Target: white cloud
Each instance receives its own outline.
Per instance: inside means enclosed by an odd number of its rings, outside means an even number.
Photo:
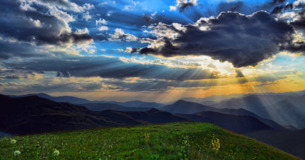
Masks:
[[[108,11],[107,14],[108,17],[112,15],[113,11]]]
[[[153,34],[157,37],[159,38],[164,37],[171,38],[169,39],[174,39],[180,34],[175,30],[184,31],[186,30],[182,25],[178,23],[174,23],[171,25],[166,24],[161,22],[160,22],[155,26],[149,26],[150,29],[154,29],[151,31],[145,31],[145,32]],[[175,28],[176,30],[173,29]]]
[[[124,52],[126,50],[122,49],[113,49],[120,52]]]
[[[94,54],[96,51],[93,49],[91,49],[87,52],[90,54]]]
[[[133,53],[137,50],[137,49],[129,47],[126,47],[126,49],[113,49],[120,52]],[[129,59],[129,58],[128,57],[128,59]]]
[[[86,10],[90,10],[94,8],[94,5],[87,3],[86,2],[83,6],[83,9]]]
[[[96,21],[96,25],[103,24],[107,24],[107,21],[104,19],[99,18],[101,19],[97,20]]]
[[[197,5],[197,1],[199,0],[176,0],[176,5],[174,6],[169,6],[170,11],[176,11],[178,7],[181,7],[187,4],[190,4],[196,6]]]
[[[92,18],[88,11],[87,12],[83,14],[83,18],[87,21]]]
[[[130,53],[134,50],[130,47],[127,47],[125,51],[126,52]]]
[[[40,28],[42,27],[42,25],[40,21],[41,20],[35,20],[31,18],[29,20],[35,27]]]
[[[104,31],[110,29],[106,26],[101,26],[97,29],[100,31]]]
[[[59,1],[49,1],[31,0],[18,0],[20,3],[20,9],[27,11],[31,10],[32,11],[36,11],[36,9],[30,6],[34,3],[50,8],[53,7],[57,8],[61,10],[71,11],[76,12],[84,12],[85,10],[89,10],[94,8],[94,5],[87,3],[86,3],[82,6],[79,5],[75,3],[68,0],[63,0],[63,2]]]
[[[299,6],[297,5],[304,4],[305,2],[305,0],[298,0],[293,3],[294,5],[295,6]]]
[[[137,41],[138,39],[137,37],[131,34],[127,33],[126,33],[121,29],[117,28],[116,30],[115,28],[115,33],[111,35],[112,36],[108,39],[111,41],[119,41],[123,40],[130,41]]]
[[[128,10],[135,9],[137,4],[138,3],[132,0],[131,4],[132,3],[133,4],[127,5],[124,6],[124,10]]]
[[[177,9],[177,7],[175,6],[170,6],[170,11],[176,11]]]
[[[19,6],[21,10],[28,11],[36,11],[36,9],[32,7],[31,6],[32,2],[30,1],[23,0],[19,0],[20,6]]]
[[[75,33],[76,34],[80,35],[85,34],[89,34],[89,32],[88,28],[83,28],[85,29],[77,29]]]

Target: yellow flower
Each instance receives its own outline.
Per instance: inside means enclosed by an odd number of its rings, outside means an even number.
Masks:
[[[218,138],[217,137],[216,139],[214,134],[213,137],[211,141],[212,143],[212,148],[215,152],[216,153],[219,151],[220,147],[220,142]]]
[[[149,133],[145,133],[144,136],[146,142],[148,142],[150,137],[150,134]]]
[[[15,139],[11,139],[11,142],[9,143],[14,144],[17,142]]]
[[[59,150],[55,149],[53,153],[54,156],[59,156],[60,153]]]

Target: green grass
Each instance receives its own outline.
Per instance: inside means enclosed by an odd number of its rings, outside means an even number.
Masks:
[[[17,159],[40,160],[44,159],[51,160],[65,159],[72,160],[92,159],[96,160],[103,159],[132,159],[130,160],[138,159],[142,160],[151,159],[171,159],[175,160],[180,159],[207,159],[262,160],[280,160],[297,159],[297,158],[276,149],[272,147],[243,136],[232,133],[214,125],[205,123],[169,123],[171,124],[149,125],[130,127],[104,128],[76,131],[45,134],[16,137],[12,137],[18,142],[11,144],[11,138],[4,138],[0,139],[0,160],[13,159]],[[220,140],[220,148],[216,154],[212,147],[211,142],[213,135]],[[18,150],[22,153],[18,156],[14,156],[14,150]],[[56,148],[60,153],[57,157],[53,153]]]

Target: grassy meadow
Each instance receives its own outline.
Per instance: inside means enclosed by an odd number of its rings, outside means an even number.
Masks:
[[[175,123],[152,125],[148,125],[128,127],[100,128],[85,130],[65,132],[52,133],[4,138],[0,138],[0,160],[9,160],[11,159],[22,160],[108,160],[112,159],[119,160],[127,159],[154,160],[161,159],[167,160],[171,159],[175,160],[179,159],[184,160],[192,159],[207,160],[213,159],[230,160],[281,160],[298,159],[293,156],[272,147],[243,136],[238,135],[211,124],[205,123],[184,123]]]

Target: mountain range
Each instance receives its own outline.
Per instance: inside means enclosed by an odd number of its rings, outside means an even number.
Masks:
[[[126,102],[104,101],[91,101],[84,99],[70,96],[54,97],[43,93],[18,96],[17,97],[22,97],[34,95],[57,102],[65,102],[84,106],[93,111],[102,111],[110,109],[120,111],[146,111],[152,108],[156,108],[160,110],[172,113],[192,114],[204,111],[212,111],[232,115],[252,116],[267,123],[266,120],[270,120],[287,128],[294,129],[305,129],[305,91],[299,91],[301,92],[281,93],[278,94],[272,93],[245,95],[246,96],[237,95],[226,97],[224,101],[219,102],[219,97],[217,96],[203,99],[187,98],[185,99],[200,101],[204,104],[196,103],[190,101],[180,100],[169,105],[165,105],[158,103],[152,102],[132,101]],[[236,97],[231,99],[230,97]],[[17,96],[10,96],[15,97]],[[209,104],[211,105],[204,105]]]
[[[294,126],[283,127],[279,124],[265,117],[268,109],[263,109],[263,105],[258,96],[251,95],[232,99],[210,106],[200,104],[181,100],[169,105],[154,107],[147,105],[140,106],[130,102],[128,106],[124,106],[124,102],[118,102],[122,104],[108,103],[104,101],[90,101],[73,97],[54,97],[44,94],[38,95],[10,96],[0,95],[0,136],[19,135],[35,134],[40,133],[73,130],[110,126],[128,126],[146,124],[162,123],[186,121],[205,122],[215,124],[223,128],[254,138],[263,142],[274,146],[297,156],[304,157],[303,153],[305,147],[303,141],[304,130],[298,130]],[[297,105],[302,102],[302,95],[296,95],[283,98],[276,97],[273,104],[277,102],[279,110],[286,111],[281,109],[291,105]],[[290,107],[290,109],[302,109],[302,105],[297,107]],[[224,107],[225,103],[229,105],[230,109]],[[138,104],[144,104],[148,102],[135,102]],[[71,101],[76,104],[68,103],[65,101]],[[287,111],[291,115],[294,111]],[[243,99],[246,101],[237,103]],[[255,105],[259,106],[256,109]]]
[[[284,95],[250,95],[238,98],[234,98],[226,101],[224,101],[212,106],[212,107],[217,108],[225,108],[240,109],[244,109],[253,113],[261,117],[272,120],[278,123],[283,126],[287,126],[294,127],[300,129],[305,129],[305,95],[288,95],[290,96]]]
[[[169,105],[165,105],[158,103],[152,102],[132,101],[126,102],[104,101],[90,101],[85,99],[67,96],[55,97],[43,93],[18,96],[17,97],[24,97],[34,95],[57,102],[65,102],[84,106],[88,109],[94,111],[116,110],[119,111],[147,111],[152,108],[154,108],[176,114],[176,113],[187,114],[192,114],[205,111],[211,111],[224,114],[244,116],[251,116],[256,118],[263,122],[276,128],[283,126],[290,129],[305,129],[305,98],[304,91],[299,92],[285,93],[276,94],[272,93],[241,96],[239,95],[232,96],[237,98],[228,99],[221,102],[211,101],[205,101],[208,100],[212,100],[219,99],[219,97],[214,97],[206,99],[200,99],[212,105],[207,105],[181,100],[180,100]],[[275,127],[274,121],[281,126],[279,127]],[[15,97],[17,96],[10,96]]]
[[[67,130],[91,128],[106,126],[121,126],[154,123],[162,123],[182,121],[196,121],[213,123],[229,130],[240,133],[250,132],[260,130],[273,129],[282,130],[285,129],[274,122],[265,120],[243,110],[233,110],[230,116],[230,109],[216,109],[198,104],[182,101],[182,100],[168,106],[164,106],[157,109],[154,108],[143,111],[123,111],[113,110],[94,111],[82,106],[68,103],[59,102],[55,102],[41,97],[29,95],[30,96],[12,97],[0,95],[1,111],[0,115],[1,119],[0,126],[0,131],[12,134],[28,134],[48,132]],[[174,104],[179,108],[183,109],[183,105],[185,111],[177,112],[170,110]],[[200,110],[200,113],[193,113],[186,110],[193,109]]]
[[[52,101],[59,102],[72,103],[70,104],[83,105],[94,104],[96,104],[91,106],[96,106],[99,104],[103,105],[104,106],[110,105],[114,106],[116,105],[121,107],[138,108],[157,108],[163,106],[163,104],[152,102],[134,101],[121,102],[111,101],[91,101],[86,99],[70,96],[60,96],[56,97],[43,93],[39,93],[35,94],[19,95],[18,96],[14,95],[8,95],[11,97],[21,97],[36,96],[47,99]],[[97,110],[102,110],[100,109],[99,109]]]
[[[8,96],[0,95],[0,100],[1,104],[0,111],[0,131],[12,134],[29,134],[49,132],[68,130],[91,128],[106,126],[122,126],[143,124],[156,123],[162,123],[184,121],[190,121],[182,117],[177,116],[167,112],[163,112],[152,109],[146,112],[123,112],[110,110],[99,112],[89,110],[85,107],[73,104],[52,101],[47,99],[36,96],[17,97],[13,98]]]

